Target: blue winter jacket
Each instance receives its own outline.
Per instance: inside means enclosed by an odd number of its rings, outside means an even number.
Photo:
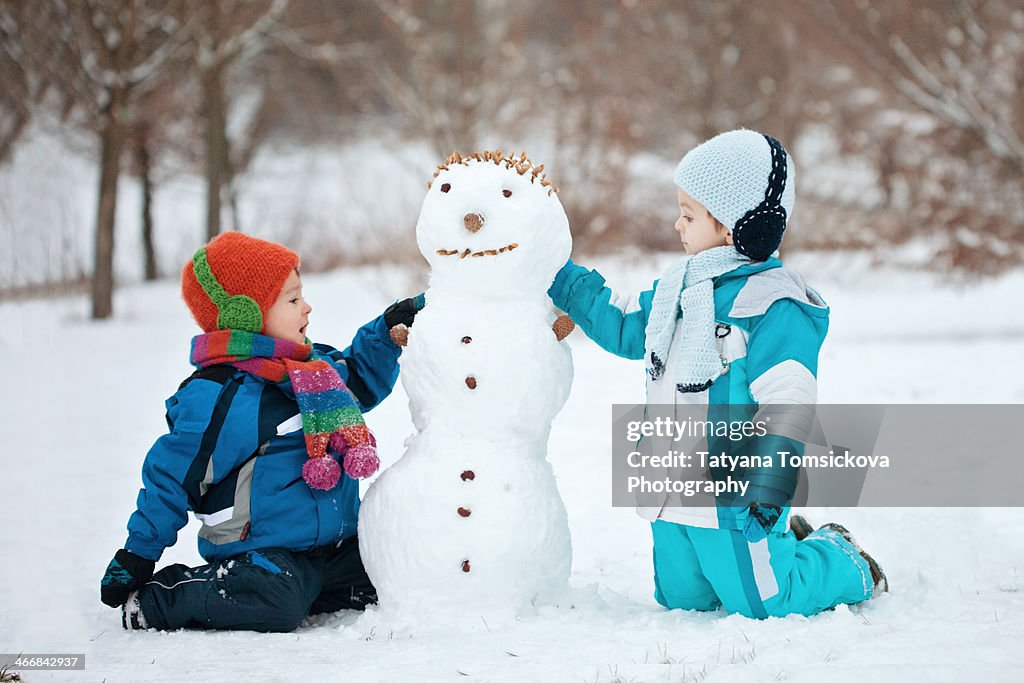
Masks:
[[[203,523],[198,539],[199,553],[209,562],[264,548],[303,550],[339,541],[356,534],[359,503],[358,482],[343,474],[337,486],[328,492],[310,489],[301,477],[301,468],[308,458],[298,406],[289,386],[283,389],[278,384],[229,366],[212,366],[195,372],[166,403],[169,433],[159,438],[146,455],[142,470],[143,488],[138,494],[137,509],[129,519],[126,549],[144,558],[158,560],[164,549],[173,545],[191,510]],[[398,374],[399,347],[393,343],[382,315],[360,328],[349,347],[341,352],[327,345],[314,344],[317,353],[334,366],[365,412],[390,395]]]
[[[828,329],[829,309],[821,297],[775,257],[740,267],[714,279],[714,298],[719,350],[728,368],[702,397],[711,406],[747,407],[747,420],[763,405],[812,405],[816,403],[818,354]],[[647,325],[657,282],[628,305],[623,305],[599,273],[569,262],[559,272],[548,292],[556,306],[567,313],[591,339],[604,349],[621,357],[639,360],[644,358]],[[796,486],[796,469],[775,467],[743,472],[743,478],[750,483],[749,494],[753,500],[783,507],[789,503]],[[801,445],[778,435],[768,434],[757,443],[750,443],[751,452],[772,453],[781,450],[800,453]],[[716,520],[698,520],[692,512],[666,508],[660,518],[703,526],[714,525]],[[743,521],[727,518],[729,511],[719,511],[717,526],[732,526]],[[648,403],[666,403],[679,398],[649,397]]]

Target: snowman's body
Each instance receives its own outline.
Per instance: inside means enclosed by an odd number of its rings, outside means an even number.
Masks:
[[[459,606],[473,610],[486,606],[516,608],[565,586],[572,561],[567,518],[546,453],[551,422],[567,398],[573,374],[570,350],[551,330],[555,318],[545,291],[571,248],[567,221],[559,201],[534,179],[501,162],[474,161],[446,169],[435,181],[425,202],[417,229],[418,242],[433,267],[426,308],[418,314],[400,365],[417,433],[408,439],[406,454],[368,490],[360,512],[359,533],[363,560],[384,607]],[[469,231],[471,214],[483,218],[476,230]],[[461,256],[465,249],[490,254]]]

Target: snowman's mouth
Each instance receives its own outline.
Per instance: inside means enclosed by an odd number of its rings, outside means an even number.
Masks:
[[[442,256],[450,256],[457,255],[460,260],[469,256],[476,257],[491,256],[495,256],[501,253],[509,252],[519,247],[518,243],[512,243],[498,249],[489,249],[475,252],[469,249],[459,250],[448,250],[440,249],[435,252]]]

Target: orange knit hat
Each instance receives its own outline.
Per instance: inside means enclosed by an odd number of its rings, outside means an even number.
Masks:
[[[268,309],[273,305],[290,273],[299,267],[300,260],[297,254],[281,245],[245,235],[239,232],[226,232],[216,237],[198,251],[182,270],[182,297],[199,326],[206,332],[222,329],[245,329],[247,325],[257,329],[249,330],[261,332]],[[259,317],[251,303],[247,304],[245,297],[252,298],[259,310]],[[195,274],[198,267],[200,279]]]

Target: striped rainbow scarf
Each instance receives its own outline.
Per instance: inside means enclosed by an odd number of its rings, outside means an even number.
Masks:
[[[302,469],[303,478],[311,488],[325,490],[333,489],[340,478],[340,467],[331,452],[343,457],[345,472],[354,479],[371,476],[379,467],[374,438],[368,429],[355,399],[333,366],[318,355],[309,344],[299,344],[290,341],[238,330],[220,330],[195,336],[191,346],[191,363],[199,369],[217,364],[227,364],[273,382],[291,385],[301,414],[308,458]]]

